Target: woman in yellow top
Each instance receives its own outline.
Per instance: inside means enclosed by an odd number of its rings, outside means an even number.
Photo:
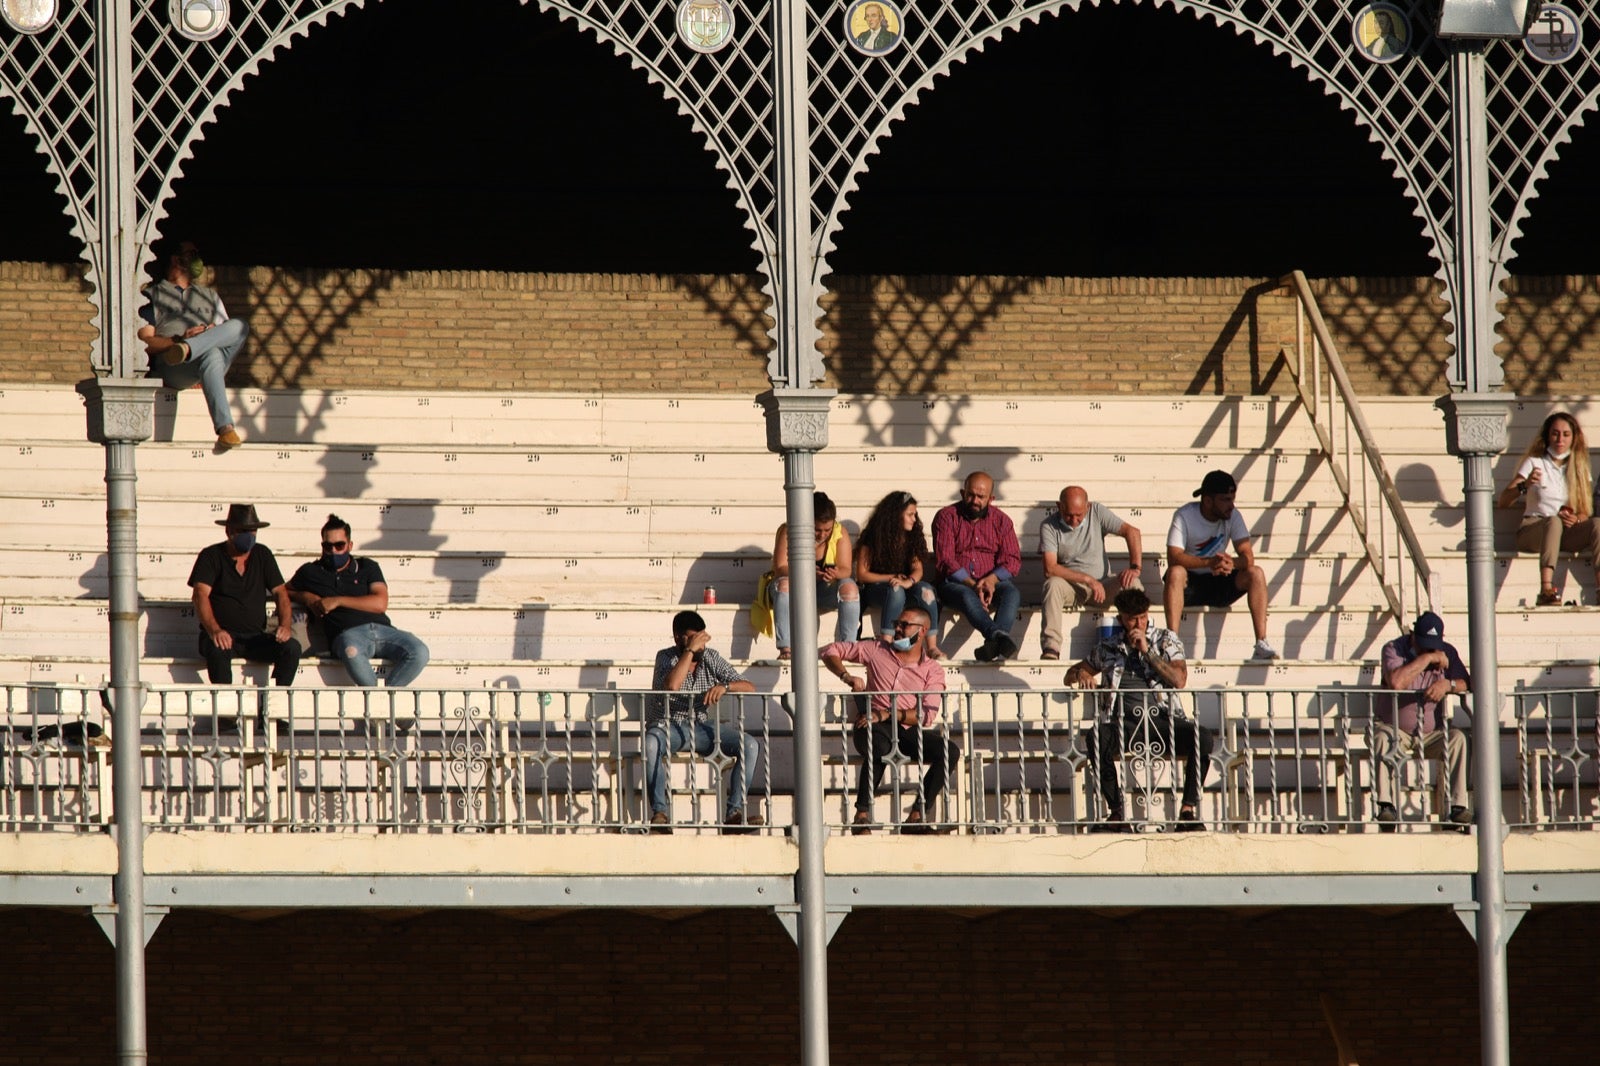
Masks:
[[[1553,580],[1560,551],[1580,552],[1600,571],[1600,523],[1594,516],[1593,484],[1589,453],[1581,428],[1573,415],[1558,411],[1545,419],[1538,437],[1528,446],[1513,478],[1496,502],[1504,509],[1522,505],[1524,516],[1515,540],[1518,551],[1539,551],[1541,586],[1535,604],[1541,606],[1560,605],[1562,593]]]
[[[838,615],[834,641],[855,641],[860,628],[860,600],[858,586],[851,576],[853,569],[852,543],[848,533],[837,521],[835,504],[824,492],[813,494],[816,549],[815,575],[818,614],[837,608]],[[790,623],[790,579],[787,523],[778,527],[773,555],[773,613],[779,660],[791,657]]]

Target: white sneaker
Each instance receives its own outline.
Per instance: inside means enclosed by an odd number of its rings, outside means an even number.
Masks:
[[[1257,640],[1251,659],[1253,661],[1265,661],[1280,659],[1279,652],[1265,639]]]

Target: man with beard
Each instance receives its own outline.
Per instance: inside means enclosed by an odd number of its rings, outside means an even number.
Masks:
[[[995,492],[991,476],[981,471],[970,474],[963,484],[960,503],[942,507],[932,522],[938,593],[942,604],[963,614],[984,638],[983,646],[974,653],[979,661],[1000,661],[1017,654],[1019,644],[1010,636],[1020,607],[1021,594],[1014,581],[1021,568],[1020,545],[1011,519],[991,503]]]

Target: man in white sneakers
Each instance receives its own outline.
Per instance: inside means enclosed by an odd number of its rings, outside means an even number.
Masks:
[[[1254,629],[1255,645],[1251,659],[1259,661],[1278,659],[1279,653],[1267,640],[1267,589],[1264,571],[1255,563],[1249,528],[1234,506],[1237,486],[1234,478],[1225,471],[1213,470],[1204,477],[1201,487],[1193,493],[1200,501],[1177,508],[1169,531],[1167,553],[1168,569],[1165,579],[1164,610],[1167,629],[1176,632],[1184,607],[1226,607],[1246,596]],[[1236,555],[1228,554],[1230,542]]]

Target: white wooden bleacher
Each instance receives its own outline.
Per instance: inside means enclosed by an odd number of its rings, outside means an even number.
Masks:
[[[286,574],[314,554],[318,527],[330,511],[352,522],[360,552],[379,558],[390,581],[394,622],[425,637],[435,657],[421,685],[646,686],[653,651],[667,643],[671,613],[691,604],[709,617],[719,647],[747,663],[771,659],[773,643],[750,633],[746,608],[783,516],[782,465],[766,448],[762,411],[749,397],[242,391],[234,396],[246,447],[214,456],[203,404],[158,393],[157,439],[138,447],[139,567],[146,682],[189,682],[200,678],[184,581],[196,551],[220,537],[214,522],[234,499],[257,503]],[[1253,642],[1244,610],[1191,612],[1179,629],[1195,661],[1194,684],[1313,686],[1370,679],[1370,664],[1394,627],[1304,415],[1285,398],[938,397],[898,399],[839,397],[816,477],[854,530],[885,491],[904,487],[919,497],[925,518],[953,498],[964,474],[986,468],[1021,532],[1025,560],[1022,659],[998,666],[973,663],[970,625],[947,627],[947,647],[965,684],[975,688],[1058,685],[1061,666],[1039,663],[1037,531],[1063,484],[1079,483],[1145,531],[1147,589],[1160,601],[1158,560],[1171,512],[1213,467],[1234,471],[1272,594],[1270,635],[1287,659],[1267,667],[1243,662]],[[61,386],[7,385],[0,396],[0,508],[0,681],[96,679],[107,671],[104,450],[85,440],[81,399]],[[1371,399],[1364,406],[1441,583],[1448,633],[1466,645],[1464,534],[1460,462],[1445,453],[1443,419],[1428,400]],[[1501,683],[1594,684],[1593,577],[1578,565],[1566,588],[1590,608],[1527,610],[1537,564],[1508,551],[1500,555]],[[1555,405],[1588,417],[1587,403],[1524,402],[1510,434],[1519,447]],[[1096,620],[1072,618],[1070,657],[1087,651]],[[783,666],[756,665],[757,684],[786,687]],[[341,684],[338,667],[306,670],[305,683]],[[699,607],[703,586],[717,588],[719,605]],[[1516,461],[1509,453],[1495,469],[1502,485]]]

